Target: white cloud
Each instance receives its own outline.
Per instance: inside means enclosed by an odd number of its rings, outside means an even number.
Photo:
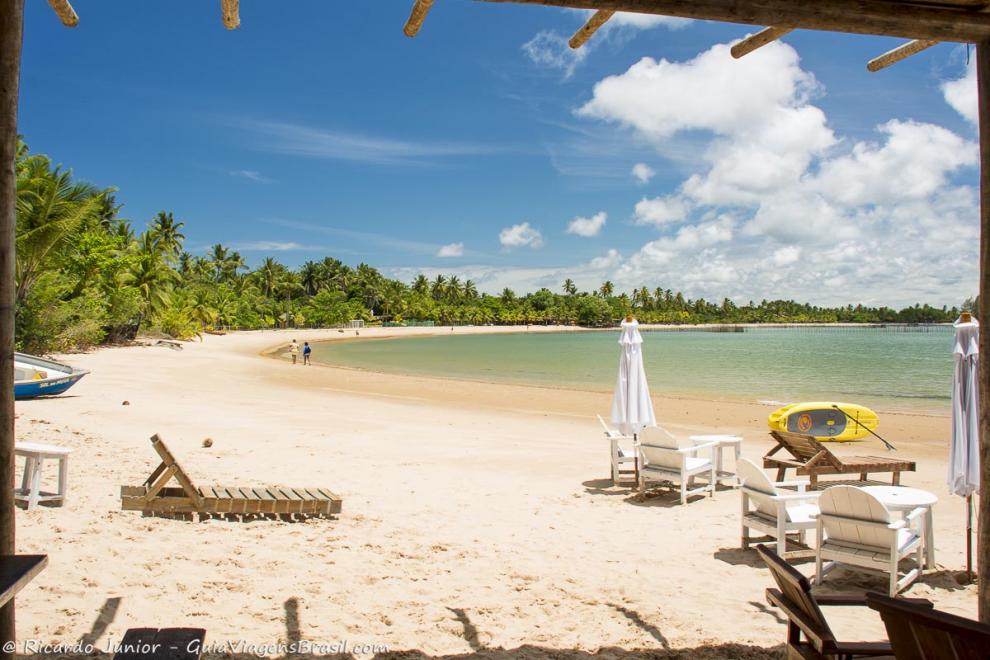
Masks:
[[[529,247],[533,249],[540,248],[543,244],[542,234],[536,229],[530,226],[528,222],[523,222],[501,230],[499,236],[499,240],[502,246],[507,249],[519,247]]]
[[[729,55],[727,45],[718,45],[685,62],[644,59],[595,85],[590,99],[575,111],[577,116],[613,125],[654,145],[658,155],[687,134],[700,145],[701,162],[691,163],[680,185],[656,198],[643,198],[634,208],[634,222],[654,226],[661,235],[603,274],[625,290],[658,282],[692,297],[747,299],[793,298],[823,304],[853,303],[903,305],[921,302],[956,304],[976,292],[979,207],[972,175],[978,162],[977,145],[940,126],[895,118],[878,125],[873,140],[841,140],[834,134],[823,111],[812,102],[824,92],[790,47],[777,41],[736,62]],[[946,100],[966,115],[968,88],[946,84]]]
[[[577,217],[569,223],[566,232],[572,234],[584,237],[593,237],[598,235],[606,223],[607,219],[607,214],[603,211],[597,213],[589,218]]]
[[[971,123],[975,126],[978,122],[978,98],[976,80],[976,60],[974,56],[968,64],[965,75],[961,79],[943,82],[942,87],[943,95],[948,104]]]
[[[232,244],[231,248],[235,250],[250,252],[251,251],[290,251],[320,249],[315,247],[302,244],[296,242],[268,241],[256,241]]]
[[[464,242],[455,242],[457,243],[452,243],[441,246],[437,253],[437,257],[461,257],[464,253]]]
[[[636,163],[631,170],[631,175],[641,183],[644,184],[648,182],[656,174],[653,168],[644,163]]]
[[[620,265],[622,260],[621,255],[616,249],[609,249],[605,255],[593,258],[588,265],[591,269],[598,270],[614,268]]]
[[[659,227],[667,224],[678,223],[685,219],[690,210],[690,205],[683,197],[674,195],[669,197],[659,197],[651,199],[642,198],[636,205],[634,211],[635,222],[640,225],[651,224]]]
[[[569,47],[567,38],[555,32],[549,31],[541,31],[522,46],[522,50],[534,64],[542,67],[559,71],[563,73],[565,79],[571,77],[579,64],[584,61],[590,51],[588,48],[573,49]]]
[[[273,179],[263,176],[259,172],[252,170],[234,170],[229,172],[230,176],[247,179],[259,183],[274,183]]]

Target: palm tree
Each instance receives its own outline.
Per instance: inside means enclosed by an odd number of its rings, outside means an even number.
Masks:
[[[448,279],[446,290],[446,298],[453,302],[458,302],[463,293],[462,286],[459,278],[455,275],[451,275]]]
[[[312,261],[306,261],[299,270],[300,281],[307,294],[311,296],[319,292],[323,285],[322,276],[322,269],[320,265]]]
[[[431,294],[434,300],[440,300],[444,295],[446,291],[446,278],[441,274],[437,274],[431,285]]]
[[[419,274],[415,279],[411,287],[414,292],[425,296],[429,291],[430,284],[428,278],[423,274]]]
[[[501,302],[508,305],[515,301],[516,295],[511,289],[506,287],[503,290],[500,295]]]
[[[577,290],[576,286],[572,279],[568,278],[564,281],[562,289],[568,295],[572,295],[576,294]]]
[[[176,222],[171,212],[160,211],[152,223],[151,231],[162,252],[169,257],[175,257],[181,250],[181,246],[185,236],[180,232],[185,223],[180,222]]]
[[[272,298],[282,277],[284,267],[271,257],[266,257],[256,272],[259,282],[261,291],[265,298]]]
[[[610,281],[606,280],[599,289],[599,292],[602,297],[609,297],[613,295],[614,291],[614,284]]]
[[[469,279],[464,282],[463,289],[463,293],[466,298],[470,300],[476,300],[478,297],[478,291],[475,283]]]
[[[15,294],[18,302],[23,302],[39,276],[43,273],[47,259],[59,250],[70,235],[83,225],[97,218],[103,203],[101,192],[89,184],[71,182],[71,172],[62,172],[59,168],[51,169],[49,160],[39,155],[27,158],[16,184],[16,239]]]

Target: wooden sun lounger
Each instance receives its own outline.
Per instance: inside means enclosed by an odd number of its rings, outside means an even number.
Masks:
[[[794,468],[797,475],[809,477],[811,490],[817,488],[818,475],[851,474],[859,474],[860,481],[866,481],[871,472],[892,472],[892,485],[899,485],[901,471],[915,471],[916,467],[915,462],[870,456],[838,457],[813,437],[785,431],[771,431],[770,435],[778,442],[764,457],[764,468],[777,468],[777,481],[784,480],[786,468]],[[773,457],[780,449],[786,449],[794,458],[790,459]]]
[[[193,514],[258,517],[286,516],[293,517],[311,517],[328,516],[341,512],[342,498],[327,490],[320,488],[258,487],[227,487],[213,486],[197,488],[157,434],[151,437],[152,444],[162,461],[141,486],[121,486],[122,510],[139,510],[152,515],[170,515],[181,517]],[[179,487],[166,486],[173,478],[178,482]]]

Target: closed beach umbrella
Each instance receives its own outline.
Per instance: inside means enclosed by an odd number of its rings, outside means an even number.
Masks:
[[[621,323],[619,371],[612,404],[611,420],[624,434],[637,434],[642,428],[657,426],[643,362],[642,349],[643,340],[638,328],[638,322],[628,317]]]
[[[964,313],[954,325],[956,330],[953,350],[955,363],[952,393],[952,428],[948,474],[948,487],[953,494],[967,498],[967,572],[971,574],[972,567],[971,550],[971,538],[972,494],[979,491],[980,479],[979,450],[979,415],[978,356],[979,325],[968,313]]]

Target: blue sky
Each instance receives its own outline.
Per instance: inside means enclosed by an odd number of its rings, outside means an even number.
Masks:
[[[727,45],[754,30],[743,26],[618,15],[578,53],[564,45],[588,14],[552,8],[455,1],[438,2],[415,40],[401,33],[411,2],[335,3],[312,0],[242,3],[240,30],[224,30],[217,2],[75,0],[80,26],[66,30],[43,1],[27,2],[19,127],[32,151],[46,153],[97,186],[117,186],[126,217],[140,229],[162,208],[184,221],[188,250],[201,254],[217,241],[238,249],[251,264],[270,254],[291,267],[329,254],[353,265],[363,261],[408,282],[417,273],[458,273],[488,291],[558,289],[566,276],[589,289],[610,278],[620,290],[660,286],[711,299],[793,298],[818,303],[957,304],[976,291],[978,218],[974,86],[965,46],[942,44],[878,74],[867,73],[865,62],[901,41],[800,31],[737,62],[727,56]]]

